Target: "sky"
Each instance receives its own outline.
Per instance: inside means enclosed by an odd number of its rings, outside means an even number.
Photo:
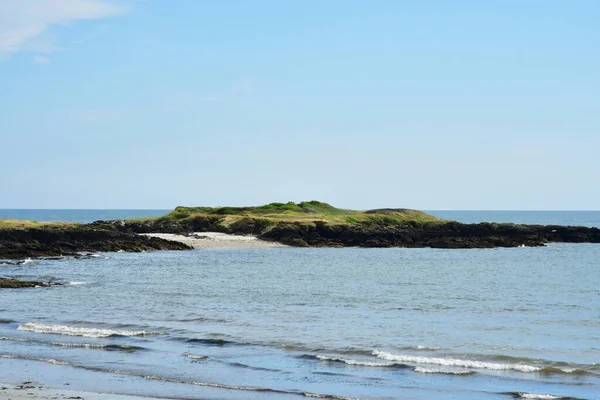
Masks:
[[[417,209],[600,210],[600,2],[593,0],[390,1],[386,0],[177,0],[0,0],[0,208],[144,208],[167,209],[180,205],[248,205],[317,199],[344,208],[408,207]]]

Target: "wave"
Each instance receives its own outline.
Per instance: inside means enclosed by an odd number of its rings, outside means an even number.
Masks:
[[[472,360],[473,359],[462,359],[435,357],[416,356],[379,351],[374,351],[372,354],[379,358],[391,361],[420,364],[426,364],[477,369],[502,370],[512,370],[522,372],[532,372],[546,374],[570,374],[574,375],[595,374],[586,369],[593,369],[593,366],[585,365],[575,365],[568,363],[553,363],[549,361],[522,357],[504,356],[492,356],[495,360],[510,361],[506,363]],[[555,364],[550,366],[546,365],[538,365],[543,363],[550,363]]]
[[[395,363],[381,363],[365,361],[361,361],[337,357],[318,355],[305,354],[298,357],[298,358],[305,359],[323,361],[346,364],[347,365],[373,367],[394,368],[398,369],[413,368],[410,366],[405,364]]]
[[[467,370],[463,370],[441,369],[437,369],[427,368],[418,366],[414,368],[415,373],[416,372],[428,374],[438,374],[461,375],[472,375],[477,373],[475,371]]]
[[[37,361],[44,362],[56,365],[61,365],[66,366],[73,365],[72,363],[65,361],[59,360],[52,358],[42,358],[30,357],[8,354],[0,354],[0,358],[11,359],[20,359],[32,361]]]
[[[119,336],[143,336],[156,334],[160,334],[159,332],[145,331],[138,331],[116,330],[81,327],[33,323],[34,322],[28,322],[16,328],[21,331],[28,331],[36,333],[52,334],[87,337],[94,338],[103,338]]]
[[[524,372],[537,372],[543,369],[541,367],[524,364],[507,364],[470,360],[447,358],[431,357],[417,356],[398,354],[380,351],[374,351],[373,353],[376,357],[391,361],[414,363],[421,364],[430,364],[446,366],[457,367],[480,369],[501,370],[512,370]]]
[[[0,337],[0,341],[9,341],[24,342],[28,342],[31,340],[19,338],[5,337]]]
[[[61,365],[93,371],[134,377],[158,381],[173,383],[185,384],[202,387],[207,387],[230,390],[270,393],[278,394],[297,395],[312,398],[319,398],[337,400],[361,400],[357,398],[344,397],[330,394],[322,394],[292,390],[287,390],[261,387],[232,385],[209,382],[205,382],[186,380],[162,376],[152,375],[131,371],[107,369],[98,367],[89,367],[51,358],[40,358],[8,354],[0,354],[0,358],[19,359],[32,361],[45,362],[57,365]]]
[[[109,351],[134,352],[137,351],[146,351],[150,349],[139,346],[115,344],[105,344],[83,343],[71,342],[73,343],[57,342],[48,342],[40,340],[22,338],[8,337],[0,337],[0,341],[8,341],[32,343],[51,346],[71,348],[78,348],[93,349]]]
[[[183,355],[195,362],[206,361],[208,358],[208,356],[204,355],[200,355],[189,353],[183,353]]]
[[[332,395],[323,395],[312,393],[308,393],[306,392],[301,394],[305,397],[314,398],[334,399],[335,400],[358,400],[360,399],[347,397]]]
[[[228,365],[235,367],[241,368],[255,370],[255,371],[276,372],[282,372],[281,370],[268,368],[262,367],[257,367],[241,363],[235,362],[231,363],[228,363]]]
[[[195,343],[207,345],[212,346],[218,346],[235,345],[240,344],[235,342],[223,339],[211,338],[192,338],[190,339],[183,339],[185,342],[190,343]]]
[[[404,350],[409,350],[428,351],[436,351],[443,350],[439,347],[431,346],[418,345],[416,346],[406,346],[401,348]]]
[[[568,368],[548,367],[544,367],[539,370],[540,373],[553,374],[564,374],[583,375],[591,373],[587,371],[582,369],[574,368]]]
[[[8,324],[16,322],[16,321],[8,319],[1,319],[0,317],[0,324]]]
[[[68,285],[85,285],[89,284],[87,282],[73,281],[68,283],[70,284]]]
[[[503,394],[509,395],[517,399],[545,400],[577,400],[577,398],[571,397],[559,396],[547,394],[541,394],[522,392],[508,392]]]
[[[30,258],[28,258],[24,260],[11,261],[9,260],[0,260],[0,266],[11,265],[22,265],[32,263],[35,261]]]

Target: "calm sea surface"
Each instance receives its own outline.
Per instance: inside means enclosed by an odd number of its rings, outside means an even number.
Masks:
[[[230,399],[289,399],[305,397],[389,399],[423,399],[600,398],[600,244],[553,244],[546,247],[484,250],[400,249],[299,249],[295,248],[198,250],[185,252],[103,253],[88,259],[49,260],[0,265],[0,276],[52,280],[67,284],[61,287],[0,291],[0,382],[35,380],[51,386],[177,398]],[[433,211],[439,217],[467,222],[485,221],[600,226],[600,212],[569,212]],[[165,214],[160,210],[0,210],[0,218],[83,221]]]

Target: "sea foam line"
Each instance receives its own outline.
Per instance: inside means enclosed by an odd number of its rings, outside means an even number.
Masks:
[[[381,363],[364,361],[360,361],[349,359],[337,357],[333,357],[320,355],[316,355],[315,358],[322,361],[340,362],[349,365],[363,366],[374,367],[396,367],[400,366],[405,367],[409,367],[400,364],[388,363]]]
[[[545,400],[553,400],[560,399],[563,397],[546,394],[523,393],[522,393],[518,393],[518,398],[526,399]]]
[[[475,372],[470,370],[463,370],[441,369],[429,368],[418,366],[413,370],[416,372],[430,374],[438,374],[461,375],[470,375],[475,374]]]
[[[97,349],[99,350],[114,351],[131,352],[143,350],[149,350],[143,347],[130,345],[110,344],[81,343],[75,342],[70,343],[58,342],[50,342],[39,340],[22,338],[8,337],[0,336],[0,341],[7,341],[31,343],[42,345],[61,347],[72,348]]]
[[[536,372],[541,370],[543,368],[524,364],[506,364],[468,360],[448,358],[428,357],[397,354],[380,351],[374,351],[373,354],[378,357],[390,361],[405,362],[423,364],[430,364],[446,366],[481,369],[500,370],[514,370],[524,372]]]
[[[114,336],[142,336],[155,334],[159,334],[158,332],[144,331],[136,331],[116,330],[92,328],[68,326],[47,324],[43,324],[28,322],[16,328],[21,331],[28,331],[37,333],[54,334],[95,338],[104,338]]]

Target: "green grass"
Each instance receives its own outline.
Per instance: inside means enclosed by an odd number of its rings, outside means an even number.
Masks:
[[[271,203],[266,205],[251,207],[178,207],[171,213],[158,219],[184,220],[204,216],[220,216],[224,224],[228,225],[245,218],[255,218],[266,219],[272,222],[296,222],[323,221],[334,224],[353,224],[362,223],[385,224],[397,224],[411,222],[423,223],[443,221],[431,215],[416,210],[402,209],[387,209],[364,211],[341,209],[336,208],[326,203],[315,201],[307,201],[298,203],[291,202],[285,203]]]
[[[60,228],[73,227],[79,225],[75,223],[59,222],[40,222],[28,220],[16,220],[0,219],[0,229],[19,229],[42,228]]]
[[[324,222],[335,225],[362,224],[390,225],[399,224],[422,224],[434,222],[446,222],[431,215],[416,210],[402,209],[386,209],[363,211],[336,208],[326,203],[315,201],[305,201],[298,203],[291,202],[285,203],[272,203],[260,206],[248,207],[177,207],[170,213],[162,217],[140,218],[127,220],[132,223],[156,223],[176,221],[186,222],[203,221],[210,221],[210,225],[216,228],[243,227],[250,225],[266,228],[280,222],[291,223],[303,223]],[[76,223],[9,220],[0,220],[0,229],[27,229],[34,228],[57,229],[74,228],[82,225]]]

